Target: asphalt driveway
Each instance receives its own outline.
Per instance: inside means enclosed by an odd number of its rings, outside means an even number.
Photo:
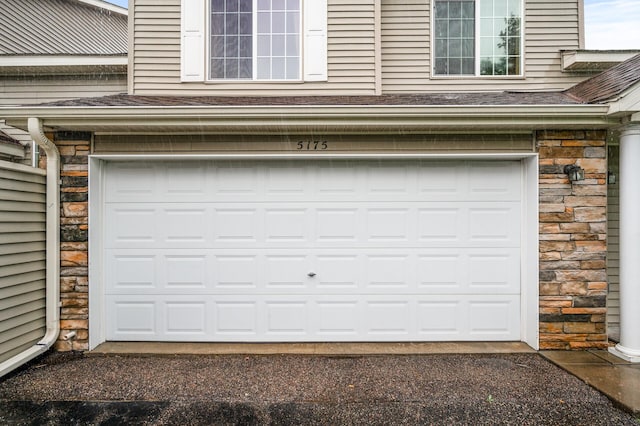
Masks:
[[[640,425],[640,421],[629,414],[616,408],[606,397],[536,354],[402,355],[329,357],[325,356],[278,355],[260,356],[219,355],[141,356],[90,356],[68,353],[52,353],[0,380],[0,424],[63,424],[67,425],[104,424],[159,424],[194,425],[217,424],[368,424],[448,424],[581,425]]]

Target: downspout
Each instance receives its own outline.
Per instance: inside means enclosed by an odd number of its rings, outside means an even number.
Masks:
[[[31,137],[46,155],[47,160],[46,173],[46,324],[46,331],[44,337],[32,347],[0,364],[0,377],[47,351],[57,341],[60,331],[59,319],[60,297],[60,245],[59,241],[60,205],[59,191],[60,181],[60,154],[55,144],[46,137],[41,119],[37,118],[28,118],[28,129]]]

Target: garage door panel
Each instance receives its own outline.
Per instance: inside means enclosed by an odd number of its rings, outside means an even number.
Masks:
[[[164,268],[160,267],[160,273],[166,280],[166,289],[176,291],[191,291],[195,289],[205,289],[209,280],[208,263],[209,256],[205,255],[196,255],[182,254],[168,255],[163,256],[164,261],[163,264]]]
[[[352,244],[356,243],[363,232],[362,225],[361,211],[355,207],[337,207],[327,208],[319,207],[315,212],[315,234],[316,240],[320,243],[330,244],[343,243]]]
[[[262,258],[256,251],[255,254],[244,253],[240,254],[220,253],[218,254],[214,252],[211,256],[210,264],[213,269],[213,286],[217,291],[246,292],[252,289],[257,289],[258,285],[259,277],[264,276],[262,262]]]
[[[502,300],[471,300],[468,307],[469,317],[469,335],[472,337],[479,336],[484,340],[491,340],[493,336],[497,340],[512,337],[518,334],[519,330],[514,325],[519,324],[520,310],[520,299],[515,297]]]
[[[153,289],[157,289],[160,284],[159,275],[162,266],[158,261],[156,255],[143,251],[123,253],[107,252],[105,265],[106,279],[109,284],[106,290],[107,294],[123,292],[125,293],[146,292]]]
[[[197,204],[151,203],[138,204],[130,203],[108,204],[106,210],[107,221],[105,236],[106,248],[245,248],[249,243],[252,247],[271,248],[305,248],[309,247],[364,248],[373,246],[386,247],[414,247],[417,243],[424,247],[519,247],[521,206],[514,202],[466,202],[446,207],[436,203],[415,202],[405,203],[406,207],[398,208],[396,203],[370,203],[364,207],[361,203],[288,203],[286,208],[276,204],[242,203],[205,203]]]
[[[165,163],[165,167],[160,170],[156,170],[157,177],[154,177],[156,181],[160,180],[160,191],[166,195],[187,202],[195,197],[202,197],[207,193],[208,189],[207,169],[204,163],[185,164],[183,163]]]
[[[112,247],[117,246],[128,247],[134,245],[141,245],[154,246],[158,240],[158,233],[157,219],[160,212],[152,206],[118,205],[108,205],[106,209],[106,214],[109,219],[105,235],[106,239],[105,243],[107,247]]]
[[[213,244],[228,244],[237,243],[241,244],[254,243],[262,239],[261,217],[258,211],[254,208],[249,207],[245,209],[239,206],[226,208],[220,207],[213,207],[213,211],[212,216],[208,222],[213,228]]]
[[[213,335],[217,341],[274,341],[326,341],[328,336],[335,341],[384,341],[517,340],[519,336],[519,296],[438,296],[374,295],[349,297],[330,295],[319,295],[308,297],[287,295],[252,298],[246,296],[195,297],[185,296],[159,296],[152,299],[145,296],[131,296],[124,300],[121,296],[109,296],[107,300],[107,314],[115,318],[107,332],[107,338],[112,340],[169,341],[210,341]]]
[[[149,163],[137,162],[109,163],[106,168],[110,183],[105,190],[106,202],[153,202],[164,197],[172,197],[177,202],[213,202],[324,201],[413,201],[417,199],[428,201],[520,201],[522,191],[520,162],[514,161],[461,162],[445,161],[413,161],[409,167],[407,162],[363,162],[345,161],[317,162],[300,160],[295,162],[233,162],[190,161]]]
[[[269,167],[267,164],[265,171],[266,178],[264,182],[265,186],[265,193],[268,198],[281,198],[282,196],[295,197],[310,196],[312,189],[308,183],[307,170],[304,166],[276,167]]]
[[[199,336],[204,338],[210,330],[207,324],[207,304],[203,301],[169,301],[164,306],[164,314],[160,321],[161,326],[165,331],[167,335],[175,335],[183,338],[189,336]]]
[[[162,224],[161,228],[156,230],[159,234],[156,238],[161,241],[163,240],[170,244],[184,244],[190,247],[194,245],[201,245],[205,244],[208,236],[208,216],[210,216],[207,208],[203,206],[191,206],[185,205],[178,208],[173,206],[159,209],[156,211]]]
[[[263,214],[265,226],[265,244],[276,243],[307,243],[311,241],[312,223],[313,215],[311,209],[291,207],[289,208],[266,208]]]
[[[214,309],[213,318],[214,335],[220,336],[223,339],[237,339],[243,336],[257,336],[264,333],[260,328],[258,319],[261,313],[259,303],[255,301],[227,300],[213,300]]]
[[[510,204],[494,203],[494,207],[471,207],[467,215],[469,222],[469,242],[482,243],[483,245],[496,243],[508,246],[519,246],[521,230],[520,227],[520,206],[514,203]]]
[[[300,161],[196,161],[108,164],[105,187],[104,272],[108,340],[225,341],[325,341],[520,340],[521,223],[521,164],[516,161]]]
[[[146,340],[153,339],[162,332],[158,327],[158,319],[159,315],[157,307],[160,302],[156,300],[151,300],[147,298],[136,300],[131,297],[118,300],[118,298],[107,297],[106,304],[106,316],[112,320],[107,323],[107,339],[135,339]]]
[[[284,249],[265,252],[257,249],[239,251],[235,254],[228,250],[156,250],[138,249],[124,250],[112,249],[106,251],[106,266],[107,294],[138,294],[152,291],[156,294],[177,294],[187,291],[194,294],[268,294],[278,291],[290,294],[322,294],[328,292],[338,294],[384,294],[390,291],[405,294],[520,294],[520,253],[518,248],[490,249],[463,248],[438,249],[312,249],[304,253]]]
[[[107,171],[109,184],[105,186],[105,200],[108,202],[125,202],[130,201],[134,202],[144,200],[157,199],[159,186],[165,182],[158,182],[159,176],[158,165],[152,163],[130,162],[114,162],[107,165]]]
[[[282,289],[286,288],[288,291],[292,291],[296,288],[302,291],[307,287],[308,273],[313,269],[310,263],[310,257],[306,255],[294,254],[270,254],[265,256],[266,269],[264,286],[268,289]]]
[[[232,201],[237,200],[242,201],[251,199],[255,200],[258,196],[262,197],[263,189],[260,178],[264,173],[264,169],[250,166],[246,164],[221,162],[214,165],[208,165],[210,174],[212,175],[211,188],[212,199],[217,200]]]
[[[519,200],[521,196],[522,186],[519,176],[520,172],[520,165],[515,162],[469,162],[468,172],[469,192],[469,196],[474,198],[479,196],[483,199],[489,199],[497,201]]]

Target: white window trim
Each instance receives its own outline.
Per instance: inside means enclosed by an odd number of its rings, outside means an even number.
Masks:
[[[301,70],[300,79],[294,80],[272,80],[210,79],[209,26],[208,22],[209,0],[181,0],[181,82],[214,83],[218,84],[241,83],[295,83],[328,81],[327,38],[327,0],[302,0],[301,21],[301,38],[300,61]]]
[[[206,53],[206,82],[220,83],[229,82],[233,83],[240,82],[245,82],[249,83],[254,82],[262,83],[269,82],[299,82],[303,81],[303,57],[304,35],[304,10],[305,0],[300,0],[299,20],[298,24],[300,29],[299,40],[300,45],[299,54],[299,63],[298,72],[299,78],[295,79],[261,79],[257,78],[258,70],[257,62],[258,58],[258,38],[257,33],[258,23],[257,0],[252,0],[253,4],[252,21],[252,25],[254,30],[252,34],[252,79],[224,79],[211,77],[211,35],[210,20],[207,21],[205,34],[209,35],[207,36],[205,45]],[[211,13],[211,0],[207,0],[206,5],[206,16],[209,17]]]
[[[430,13],[431,17],[430,30],[430,55],[431,59],[430,76],[431,79],[475,79],[488,79],[493,80],[497,79],[518,80],[525,78],[524,62],[525,50],[525,44],[524,35],[526,26],[525,23],[525,7],[524,0],[520,0],[520,8],[521,12],[520,19],[520,73],[509,75],[484,75],[480,74],[480,40],[479,33],[480,11],[480,7],[475,7],[475,32],[474,36],[475,62],[474,66],[475,70],[474,74],[435,74],[435,62],[436,58],[435,47],[435,6],[437,0],[433,0]],[[477,6],[480,0],[474,0],[474,2]]]

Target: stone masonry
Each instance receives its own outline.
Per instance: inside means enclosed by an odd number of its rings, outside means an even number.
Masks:
[[[70,330],[76,331],[77,337],[71,341],[58,341],[54,347],[58,350],[88,350],[88,157],[90,149],[90,135],[84,135],[83,140],[62,140],[55,134],[54,139],[61,156],[61,227],[60,231],[61,251],[61,335]]]
[[[544,131],[537,134],[540,166],[539,182],[540,292],[540,349],[570,349],[603,348],[607,346],[606,317],[607,276],[606,271],[606,213],[607,197],[606,174],[606,131]],[[564,171],[564,167],[569,164],[575,164],[585,169],[585,181],[570,183]]]

